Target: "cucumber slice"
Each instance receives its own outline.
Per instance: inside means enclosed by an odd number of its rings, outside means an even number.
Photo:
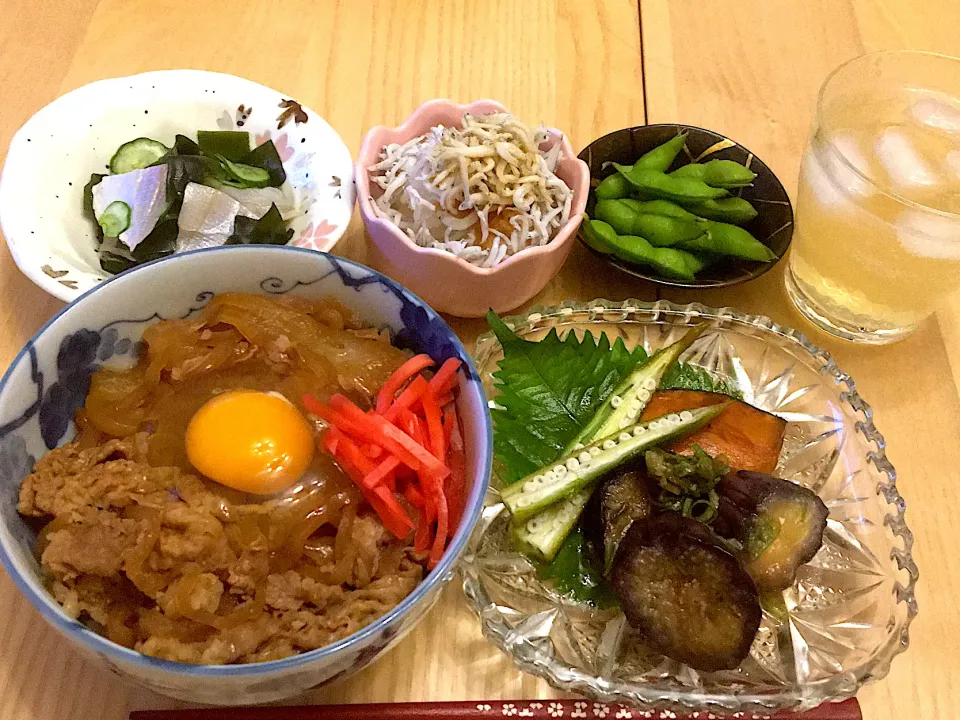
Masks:
[[[151,166],[169,153],[169,148],[159,142],[149,138],[142,137],[128,142],[120,146],[114,154],[109,163],[111,174],[121,174]]]
[[[693,326],[679,341],[657,352],[644,364],[636,368],[623,379],[618,387],[610,394],[591,420],[569,445],[585,444],[595,438],[610,435],[635,422],[649,401],[666,371],[680,356],[707,328],[706,323]]]
[[[228,185],[239,188],[263,188],[269,186],[271,176],[267,170],[239,163],[233,162],[220,154],[217,157],[228,176],[223,182]]]
[[[121,233],[130,227],[131,215],[131,208],[127,203],[118,200],[110,203],[104,210],[102,214],[97,218],[97,221],[103,231],[105,237],[114,238],[118,237]]]
[[[628,425],[610,435],[604,436],[579,450],[575,450],[557,460],[551,467],[542,469],[501,490],[501,498],[517,522],[526,520],[541,510],[572,495],[613,469],[653,447],[686,435],[700,427],[723,411],[729,403],[688,410],[646,422]]]

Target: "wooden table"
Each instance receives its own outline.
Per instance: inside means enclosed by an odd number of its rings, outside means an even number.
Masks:
[[[772,166],[792,194],[818,86],[832,67],[867,50],[908,47],[960,55],[956,0],[926,0],[920,12],[910,0],[645,0],[470,0],[243,0],[0,0],[0,154],[21,122],[56,96],[93,80],[162,68],[193,67],[237,74],[290,93],[326,117],[355,153],[367,127],[401,122],[421,102],[435,97],[499,99],[530,124],[544,121],[567,132],[576,148],[613,129],[648,122],[678,121],[708,127],[742,141]],[[922,579],[909,652],[896,660],[889,678],[860,692],[867,719],[956,717],[960,703],[960,526],[955,513],[960,500],[960,299],[928,322],[911,338],[891,348],[861,348],[827,339],[803,321],[786,300],[779,269],[746,286],[721,291],[669,294],[670,299],[736,306],[800,328],[831,351],[875,409],[907,501]],[[357,677],[300,699],[304,702],[338,702],[547,697],[554,693],[544,682],[516,671],[508,660],[484,640],[454,585],[428,619],[386,659]],[[0,572],[0,718],[124,718],[130,709],[173,707],[175,703],[125,682],[81,657],[49,627]],[[0,367],[5,367],[22,344],[61,304],[20,276],[5,248],[0,251]],[[570,298],[654,299],[655,289],[612,274],[587,253],[577,248],[558,278],[533,302],[540,305]],[[363,261],[366,238],[357,217],[336,251]],[[484,327],[481,321],[451,321],[468,345]]]

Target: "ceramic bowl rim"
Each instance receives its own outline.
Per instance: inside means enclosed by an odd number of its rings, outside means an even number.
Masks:
[[[197,77],[212,77],[219,81],[226,78],[231,82],[237,81],[247,84],[258,91],[266,91],[286,97],[294,97],[252,80],[228,73],[194,68],[170,68],[148,71],[122,76],[97,79],[74,88],[58,96],[35,111],[18,127],[11,138],[0,174],[0,198],[2,198],[4,181],[13,184],[14,178],[10,172],[8,160],[11,150],[24,144],[22,140],[29,124],[41,113],[47,112],[75,94],[86,91],[96,86],[107,86],[123,83],[134,79],[141,80],[154,76],[167,76],[173,74],[187,74]],[[50,295],[68,303],[78,300],[83,294],[59,283],[56,279],[45,274],[40,267],[35,267],[20,249],[28,241],[24,240],[14,240],[4,227],[3,219],[0,215],[0,226],[9,251],[20,271],[32,282]],[[351,176],[342,178],[343,186],[352,185],[355,177],[353,156],[339,132],[321,115],[306,105],[301,104],[302,108],[324,124],[338,139],[350,160],[345,166]],[[323,252],[329,252],[345,234],[349,226],[348,222],[327,236]],[[95,288],[112,278],[109,277],[96,285]],[[78,215],[78,222],[83,220]]]
[[[481,475],[471,492],[460,527],[436,568],[429,572],[413,591],[396,606],[369,625],[335,643],[283,659],[257,663],[230,665],[196,665],[152,657],[116,644],[52,607],[57,604],[36,580],[19,572],[9,556],[5,545],[0,542],[0,563],[19,590],[46,620],[77,644],[126,665],[132,664],[144,670],[157,671],[192,677],[253,677],[296,668],[331,658],[367,640],[406,615],[435,588],[441,587],[452,579],[454,569],[481,514],[492,468],[492,423],[488,412],[484,412],[480,432],[486,439]],[[76,310],[93,294],[114,283],[163,263],[174,264],[180,259],[203,253],[238,253],[256,251],[329,255],[319,251],[289,246],[255,245],[240,245],[208,248],[188,251],[149,262],[114,276],[87,291],[54,315],[32,336],[14,358],[0,380],[0,397],[14,370],[39,339],[62,317]],[[386,276],[357,262],[336,255],[336,260],[362,272],[373,273],[380,281],[396,286],[433,320],[443,319],[415,294]],[[446,325],[454,348],[464,357],[471,378],[480,378],[476,366],[457,335]],[[476,384],[480,405],[485,410],[488,404],[479,379]]]
[[[361,158],[371,153],[376,140],[382,133],[393,133],[406,134],[423,122],[422,118],[429,110],[438,107],[454,109],[462,114],[482,112],[511,112],[501,103],[491,99],[481,99],[468,103],[458,103],[445,98],[438,98],[422,102],[404,122],[397,126],[376,125],[370,128],[364,135],[354,168],[354,175],[357,188],[357,201],[365,225],[374,225],[403,242],[405,248],[411,253],[439,258],[447,264],[481,277],[488,277],[515,265],[560,251],[573,240],[583,215],[574,211],[581,192],[578,188],[570,188],[573,193],[570,216],[565,224],[559,228],[552,240],[545,245],[527,248],[507,258],[493,267],[483,268],[474,265],[446,250],[420,247],[390,221],[377,216],[373,210],[368,192],[361,192],[361,178],[369,190],[370,175]],[[555,128],[544,126],[546,131],[560,144],[562,153],[575,163],[586,177],[586,193],[589,193],[590,168],[573,150],[568,135]],[[587,195],[583,194],[584,209]]]

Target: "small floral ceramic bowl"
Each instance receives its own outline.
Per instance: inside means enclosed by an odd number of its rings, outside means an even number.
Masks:
[[[578,159],[567,137],[557,130],[549,129],[552,142],[561,144],[556,173],[573,191],[573,201],[569,219],[548,244],[523,250],[490,268],[477,267],[445,250],[419,247],[390,221],[377,216],[374,210],[368,168],[377,162],[382,148],[391,143],[404,143],[427,132],[436,125],[458,126],[465,114],[485,114],[508,111],[503,105],[491,100],[481,100],[464,105],[445,100],[432,100],[421,105],[406,122],[395,128],[375,126],[365,136],[356,164],[355,171],[360,212],[367,230],[379,251],[374,263],[381,271],[412,289],[438,311],[462,317],[481,317],[491,308],[499,313],[511,311],[533,297],[556,275],[572,248],[575,235],[585,209],[589,187],[589,170],[585,162]]]
[[[262,703],[301,693],[362,669],[398,643],[436,602],[479,518],[491,471],[492,433],[485,394],[471,358],[448,325],[422,301],[395,282],[363,266],[332,255],[292,247],[243,245],[185,252],[132,269],[92,289],[51,319],[22,349],[0,381],[0,563],[40,615],[76,647],[120,674],[163,694],[196,702],[225,705]],[[128,365],[137,354],[145,328],[161,319],[184,318],[196,314],[218,293],[229,291],[260,293],[270,296],[334,297],[359,314],[368,325],[389,331],[394,344],[440,360],[458,356],[464,367],[456,400],[458,416],[463,424],[468,497],[461,523],[440,563],[399,605],[365,628],[331,645],[280,660],[242,665],[194,665],[158,659],[115,644],[69,616],[44,587],[34,552],[37,532],[16,510],[20,484],[42,454],[74,438],[74,412],[83,405],[92,373],[103,365]]]
[[[67,93],[39,111],[22,126],[12,140],[0,180],[0,225],[14,260],[24,274],[49,293],[69,302],[107,278],[98,260],[93,226],[81,216],[83,188],[92,173],[101,172],[119,145],[139,137],[150,137],[170,146],[176,133],[194,137],[198,130],[237,130],[250,132],[254,145],[272,138],[281,157],[288,179],[300,198],[301,213],[289,223],[295,233],[291,245],[329,252],[344,232],[351,218],[355,196],[351,154],[337,133],[321,117],[288,96],[248,80],[224,74],[197,70],[166,70],[95,82]]]

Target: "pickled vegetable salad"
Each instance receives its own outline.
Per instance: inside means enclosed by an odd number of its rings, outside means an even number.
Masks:
[[[505,351],[495,378],[495,452],[502,469],[501,500],[511,515],[514,545],[541,566],[541,578],[552,580],[558,592],[601,606],[618,601],[628,621],[654,650],[703,671],[735,668],[749,653],[761,619],[760,593],[769,598],[793,584],[799,567],[813,558],[821,546],[828,510],[812,491],[768,474],[776,469],[787,422],[737,400],[735,388],[703,371],[677,361],[706,328],[695,325],[678,341],[647,357],[642,347],[629,352],[620,339],[612,347],[605,337],[559,338],[555,330],[538,343],[521,340],[493,313],[487,316]]]
[[[105,272],[114,273],[176,252],[226,244],[286,244],[294,233],[286,224],[297,212],[297,200],[272,139],[252,149],[248,132],[199,130],[196,142],[178,134],[172,148],[150,138],[138,138],[120,146],[109,162],[110,174],[92,174],[83,194],[83,215],[95,223],[100,263]]]

